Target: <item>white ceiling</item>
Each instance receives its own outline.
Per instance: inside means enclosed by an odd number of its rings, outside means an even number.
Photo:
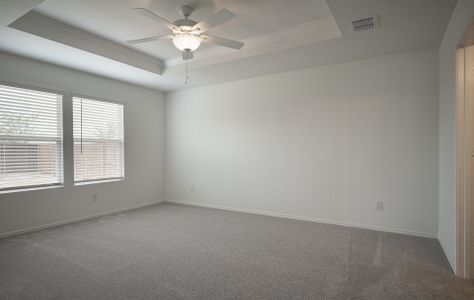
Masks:
[[[179,19],[178,8],[184,4],[190,4],[196,9],[191,18],[198,21],[222,8],[226,8],[236,13],[236,18],[212,30],[213,34],[246,42],[246,47],[239,51],[212,46],[200,48],[190,65],[191,87],[291,70],[366,58],[400,52],[438,47],[456,0],[327,0],[269,0],[201,0],[195,1],[165,0],[47,0],[35,7],[35,12],[91,33],[97,36],[93,41],[99,44],[114,42],[122,48],[125,40],[167,33],[166,28],[135,13],[131,7],[146,7],[171,20]],[[114,56],[100,55],[85,48],[80,49],[51,36],[52,28],[45,38],[32,34],[38,34],[27,21],[31,17],[29,13],[10,26],[23,22],[20,30],[5,26],[0,21],[0,50],[5,51],[80,70],[166,91],[184,88],[184,66],[178,58],[179,53],[168,40],[137,46],[130,50],[130,56],[136,56],[135,64],[128,64],[126,60],[117,61]],[[350,20],[373,15],[378,15],[380,27],[372,31],[355,33],[350,32]],[[144,70],[139,64],[152,59],[167,66],[162,75]],[[147,55],[141,58],[136,50]],[[137,63],[138,58],[144,59]]]

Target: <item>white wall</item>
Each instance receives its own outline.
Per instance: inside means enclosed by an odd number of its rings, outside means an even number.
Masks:
[[[453,269],[456,273],[456,172],[456,48],[469,22],[474,14],[474,1],[470,0],[458,0],[458,1],[440,46],[439,53],[439,168],[439,219],[438,238]]]
[[[164,105],[163,94],[159,92],[43,63],[3,53],[0,53],[0,81],[17,83],[115,100],[125,104],[125,180],[120,182],[106,183],[73,187],[72,138],[71,115],[65,113],[65,184],[63,188],[59,188],[35,191],[0,194],[0,235],[10,232],[32,227],[45,225],[73,218],[78,218],[95,214],[161,200],[163,196],[164,162]],[[69,93],[64,99],[65,110],[70,113],[70,98]],[[98,194],[98,202],[92,202],[94,192]]]
[[[333,221],[436,237],[438,209],[437,169],[438,151],[438,54],[436,49],[413,53],[407,53],[244,80],[174,92],[166,94],[166,200],[187,202]],[[378,213],[375,209],[377,200],[384,200],[384,211]]]

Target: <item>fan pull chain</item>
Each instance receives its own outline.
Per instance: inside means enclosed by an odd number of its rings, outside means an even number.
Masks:
[[[188,60],[185,60],[185,85],[188,85],[189,79],[189,73]]]

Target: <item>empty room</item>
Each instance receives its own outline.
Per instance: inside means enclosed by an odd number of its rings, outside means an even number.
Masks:
[[[474,0],[0,0],[0,299],[440,299],[474,299],[474,54]]]

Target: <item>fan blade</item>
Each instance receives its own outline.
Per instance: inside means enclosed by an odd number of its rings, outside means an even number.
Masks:
[[[244,43],[237,41],[222,38],[208,35],[201,35],[201,39],[203,42],[210,43],[230,48],[237,49],[241,49],[244,45]]]
[[[189,51],[185,52],[182,52],[182,56],[183,60],[189,60],[193,58],[193,52]]]
[[[149,18],[160,22],[165,23],[166,27],[167,27],[172,30],[176,30],[180,29],[176,26],[170,21],[144,8],[134,8],[134,10],[140,14]]]
[[[221,24],[231,19],[235,16],[233,13],[226,9],[224,9],[210,16],[204,20],[193,26],[192,30],[197,30],[201,32],[201,33],[205,32],[211,28]]]
[[[162,39],[172,39],[173,37],[173,35],[167,35],[163,36],[157,36],[145,38],[131,40],[127,41],[127,43],[132,44],[137,44],[149,42],[156,41]]]

